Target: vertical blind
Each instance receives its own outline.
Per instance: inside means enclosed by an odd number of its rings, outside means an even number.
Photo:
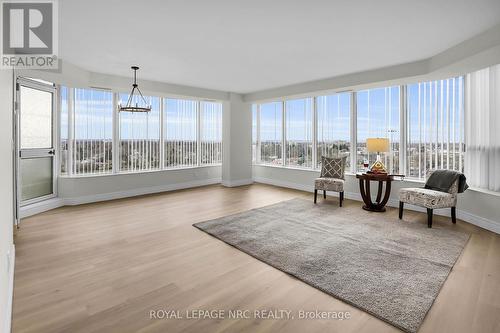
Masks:
[[[74,106],[73,123],[69,125],[73,127],[72,158],[72,174],[91,174],[108,173],[112,172],[113,148],[112,140],[113,138],[113,95],[111,92],[93,89],[82,89],[76,88],[74,91]]]
[[[177,99],[165,98],[164,103],[164,168],[174,168],[198,165],[197,157],[198,151],[197,147],[198,135],[198,102],[194,100]]]
[[[321,167],[321,156],[332,157],[342,157],[347,156],[347,169],[350,165],[350,111],[351,107],[350,102],[350,93],[342,93],[334,95],[320,96],[316,97],[316,104],[317,114],[316,118],[317,134],[317,167]]]
[[[148,104],[152,106],[151,112],[119,112],[120,132],[119,131],[120,141],[120,170],[125,171],[142,171],[160,169],[160,102],[158,97],[150,97],[146,96],[145,98]],[[145,106],[140,96],[135,95],[132,103],[141,106]],[[119,97],[122,101],[128,99],[128,94],[120,94]]]
[[[257,162],[257,152],[258,132],[257,122],[258,112],[258,107],[256,104],[252,104],[252,162],[255,163]]]
[[[310,168],[312,165],[312,154],[313,112],[313,98],[307,98],[305,99],[301,99],[289,100],[285,102],[285,122],[286,126],[285,130],[286,136],[286,165],[296,167],[303,167]]]
[[[255,163],[316,169],[320,168],[321,156],[339,156],[355,154],[357,163],[350,168],[352,172],[362,171],[365,160],[370,164],[376,160],[376,154],[366,152],[366,139],[374,137],[388,138],[390,142],[390,152],[381,154],[389,173],[401,173],[413,178],[424,178],[427,170],[440,168],[462,171],[464,166],[464,77],[456,77],[449,79],[365,90],[354,93],[344,93],[293,100],[282,100],[253,105],[253,112],[253,144],[256,152]],[[310,149],[316,146],[316,165],[311,165]],[[497,79],[491,79],[491,73],[488,81],[492,89],[498,89]],[[286,160],[284,164],[282,158],[282,148],[284,144]],[[481,150],[484,143],[470,149]],[[482,86],[481,91],[488,90]],[[285,129],[283,136],[283,124]]]
[[[116,106],[119,100],[128,100],[128,94],[115,94],[104,90],[60,87],[60,171],[62,175],[79,175],[116,173],[121,172],[135,172],[206,165],[217,165],[222,163],[222,106],[220,102],[145,96],[146,102],[152,106],[151,112],[118,112]],[[143,101],[135,101],[140,105]]]
[[[467,101],[465,114],[466,126],[467,147],[466,152],[465,168],[468,179],[469,185],[496,191],[500,191],[500,177],[499,173],[500,169],[500,65],[496,65],[467,75]]]
[[[201,134],[200,147],[201,151],[200,153],[202,165],[218,164],[222,163],[222,107],[221,103],[202,101],[200,104],[200,115],[201,125],[200,136]]]
[[[264,164],[282,165],[282,143],[283,139],[282,134],[282,128],[283,106],[282,102],[271,102],[273,103],[260,104],[260,162]]]
[[[366,139],[371,138],[388,138],[390,143],[390,150],[387,154],[382,154],[388,173],[394,173],[399,170],[400,128],[400,86],[379,88],[361,91],[357,93],[357,171],[363,170],[363,162],[368,161],[370,165],[376,160],[376,153],[369,153],[366,148]]]
[[[432,169],[447,169],[463,171],[463,163],[464,138],[463,129],[463,77],[456,77],[451,79],[419,83],[408,86],[407,163],[407,175],[416,178],[425,178],[426,171]]]
[[[68,87],[61,87],[60,92],[61,103],[60,104],[60,134],[60,156],[59,154],[61,169],[61,175],[68,175],[69,159],[68,161],[69,153],[69,118],[68,120],[69,112],[69,104]]]

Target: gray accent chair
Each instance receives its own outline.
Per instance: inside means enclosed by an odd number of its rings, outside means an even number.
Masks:
[[[459,180],[457,179],[449,190],[448,193],[424,188],[402,188],[399,192],[399,219],[402,219],[403,213],[404,203],[410,204],[426,208],[428,217],[428,228],[432,228],[433,209],[451,208],[451,213],[452,223],[456,223],[456,212],[457,196],[459,184]],[[426,175],[426,179],[427,181],[434,170],[429,170]]]
[[[315,179],[314,186],[314,202],[316,205],[317,199],[317,194],[318,190],[323,190],[323,198],[326,199],[326,192],[329,191],[339,192],[339,206],[342,207],[342,203],[344,198],[344,172],[346,161],[346,157],[340,158],[329,158],[322,156],[322,163],[321,174],[319,178]]]

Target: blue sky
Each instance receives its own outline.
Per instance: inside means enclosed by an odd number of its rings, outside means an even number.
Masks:
[[[432,88],[430,82],[422,83],[420,89],[420,120],[418,116],[418,84],[408,84],[408,110],[410,126],[409,137],[412,142],[418,142],[422,136],[422,142],[434,140],[437,134],[440,140],[447,137],[447,124],[451,123],[451,127],[459,128],[459,92],[461,88],[458,82],[464,80],[460,77],[455,79],[455,106],[453,110],[453,79],[433,82],[432,86],[433,102],[428,98]],[[400,135],[400,90],[398,85],[393,87],[371,89],[357,92],[357,138],[360,143],[371,137],[388,137],[392,142],[399,143]],[[350,93],[339,94],[317,97],[318,141],[350,140]],[[291,140],[310,140],[312,127],[312,98],[286,101],[287,117],[287,138]],[[261,140],[281,140],[281,124],[282,102],[271,102],[260,105],[261,129]],[[447,102],[449,89],[450,100],[449,104],[450,116],[448,121]],[[457,130],[454,140],[458,141],[460,134]],[[424,109],[426,114],[424,127]],[[254,105],[253,113],[257,111]],[[444,130],[440,131],[442,123]],[[256,129],[254,126],[254,138]],[[435,100],[437,95],[437,106]],[[433,131],[431,125],[435,127]]]
[[[75,89],[75,126],[74,130],[76,139],[112,139],[112,130],[113,98],[111,92],[88,89]],[[172,139],[183,140],[196,140],[197,122],[196,112],[198,101],[166,98],[164,102],[164,125],[165,137],[168,141]],[[125,139],[160,139],[160,98],[145,96],[147,102],[151,104],[153,110],[148,113],[130,113],[126,112],[120,113],[120,138]],[[222,136],[221,118],[222,114],[222,107],[220,103],[212,102],[202,102],[202,140],[220,140]],[[62,88],[61,93],[63,100],[61,114],[61,137],[66,139],[68,134],[67,103],[67,88]],[[118,95],[122,104],[127,103],[128,93],[122,93]],[[144,103],[135,96],[139,106]]]

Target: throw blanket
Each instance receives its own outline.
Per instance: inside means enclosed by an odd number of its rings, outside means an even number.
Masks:
[[[459,179],[458,193],[464,192],[468,187],[466,182],[466,178],[464,174],[456,171],[446,170],[435,170],[428,179],[425,185],[425,188],[444,192],[448,192],[451,187],[456,180]]]

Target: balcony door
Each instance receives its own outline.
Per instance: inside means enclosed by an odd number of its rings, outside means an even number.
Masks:
[[[55,87],[51,84],[18,77],[16,86],[17,144],[18,158],[16,171],[17,175],[17,186],[18,202],[21,207],[55,197],[56,190],[55,131]]]

